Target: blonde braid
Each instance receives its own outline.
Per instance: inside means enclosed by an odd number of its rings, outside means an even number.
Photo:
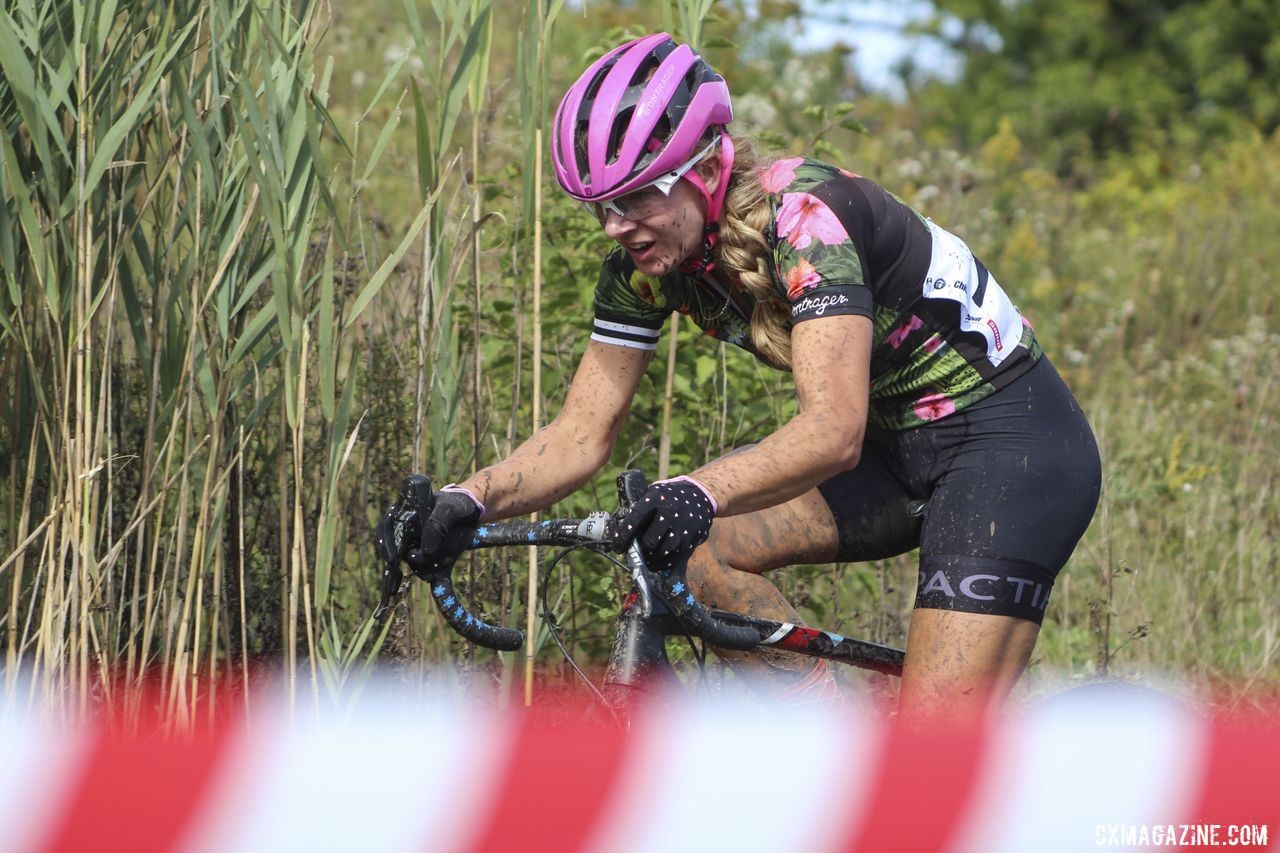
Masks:
[[[750,324],[753,345],[770,364],[788,371],[791,367],[790,316],[789,307],[776,291],[768,269],[769,248],[766,235],[773,214],[768,195],[759,183],[760,160],[750,140],[734,138],[735,155],[730,184],[719,225],[718,264],[731,279],[736,278],[755,302]]]

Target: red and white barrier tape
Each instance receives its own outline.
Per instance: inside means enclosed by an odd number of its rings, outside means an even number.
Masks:
[[[1175,701],[1140,695],[1109,701],[1065,699],[989,726],[891,727],[868,715],[849,718],[807,711],[774,718],[714,704],[687,705],[642,713],[629,733],[596,724],[544,724],[525,714],[487,712],[456,703],[363,702],[355,712],[289,715],[278,708],[192,738],[109,735],[92,727],[70,731],[42,727],[17,714],[0,716],[0,851],[148,850],[221,851],[699,851],[1069,851],[1206,844],[1280,850],[1280,722],[1213,722]]]

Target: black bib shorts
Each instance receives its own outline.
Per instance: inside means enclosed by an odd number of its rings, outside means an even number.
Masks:
[[[884,558],[920,548],[920,570],[915,607],[1018,617],[1041,623],[1055,578],[1090,523],[1100,495],[1101,461],[1091,428],[1069,389],[1046,357],[1006,387],[946,418],[910,430],[890,431],[869,427],[858,466],[818,486],[835,518],[839,534],[839,561],[859,561]]]

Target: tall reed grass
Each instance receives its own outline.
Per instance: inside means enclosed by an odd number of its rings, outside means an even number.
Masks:
[[[316,4],[15,3],[0,12],[0,111],[5,123],[0,160],[0,248],[4,279],[0,317],[5,509],[0,519],[7,575],[5,668],[10,690],[25,669],[33,702],[68,713],[84,713],[92,701],[136,701],[145,678],[158,678],[169,719],[187,725],[230,673],[247,680],[252,655],[271,657],[294,692],[320,693],[321,611],[331,606],[335,572],[343,568],[348,537],[367,539],[365,519],[353,533],[344,506],[343,475],[359,437],[357,362],[362,315],[415,243],[430,252],[444,179],[439,171],[424,175],[420,212],[376,270],[358,218],[363,183],[376,167],[387,133],[362,157],[345,147],[354,180],[344,187],[334,168],[346,143],[327,110],[333,63],[318,63],[315,49],[330,12]]]

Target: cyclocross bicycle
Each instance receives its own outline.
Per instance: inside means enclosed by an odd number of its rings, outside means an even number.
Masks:
[[[617,561],[615,543],[608,534],[610,514],[596,511],[583,518],[530,522],[514,520],[480,525],[468,541],[453,543],[468,549],[533,545],[562,547],[551,566],[575,549],[587,548],[628,569],[632,580],[631,590],[624,596],[602,688],[596,689],[576,665],[560,641],[543,594],[543,613],[553,637],[570,662],[596,694],[613,709],[624,707],[637,690],[675,675],[665,644],[670,637],[700,638],[709,645],[726,649],[745,650],[771,647],[900,677],[904,658],[903,650],[843,636],[838,633],[702,607],[687,586],[684,565],[667,572],[650,571],[636,541],[625,550],[625,565]],[[403,481],[397,501],[377,524],[377,550],[383,565],[380,603],[374,618],[385,618],[404,580],[401,564],[435,502],[430,480],[425,475],[411,475]],[[423,578],[440,613],[453,630],[478,645],[502,651],[521,649],[526,636],[518,629],[490,625],[474,615],[458,596],[449,570]],[[620,514],[643,494],[648,484],[642,472],[629,469],[617,478]]]

